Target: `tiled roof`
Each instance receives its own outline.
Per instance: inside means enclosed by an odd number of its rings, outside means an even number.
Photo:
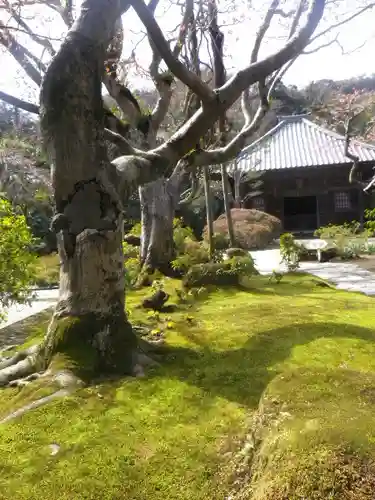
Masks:
[[[246,148],[241,152],[237,159],[238,169],[245,171],[251,170],[260,171],[277,170],[293,168],[352,163],[344,154],[345,137],[324,128],[314,123],[303,115],[282,117],[280,122],[262,137]],[[350,144],[350,151],[362,161],[375,161],[375,147],[358,141],[352,140]],[[228,171],[232,170],[233,165],[229,165]]]

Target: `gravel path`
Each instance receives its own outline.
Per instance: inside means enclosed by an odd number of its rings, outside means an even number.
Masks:
[[[30,305],[25,305],[15,304],[7,309],[7,317],[6,321],[0,322],[0,329],[4,328],[10,325],[29,317],[34,315],[55,305],[57,301],[58,295],[58,289],[44,289],[42,290],[36,290],[34,299]]]
[[[361,292],[367,295],[375,295],[375,274],[360,267],[358,265],[346,262],[323,263],[313,262],[302,262],[299,269],[304,272],[310,273],[316,276],[331,282],[340,289],[351,291]],[[257,268],[261,274],[271,274],[273,270],[282,271],[286,271],[285,265],[280,265],[281,258],[279,249],[272,250],[255,251],[250,252],[255,262]]]

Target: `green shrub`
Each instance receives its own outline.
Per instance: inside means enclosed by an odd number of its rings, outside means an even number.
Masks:
[[[172,268],[178,271],[185,272],[194,265],[209,262],[208,246],[204,243],[188,239],[184,243],[184,247],[177,256],[172,263]]]
[[[141,222],[139,222],[132,226],[132,227],[130,231],[129,230],[129,234],[131,234],[135,236],[141,236],[141,231],[142,229]]]
[[[138,257],[136,258],[129,258],[126,260],[124,265],[125,269],[125,284],[126,288],[132,288],[135,283],[137,280],[141,269],[140,266],[140,262]]]
[[[123,251],[125,260],[132,258],[140,257],[139,256],[139,248],[130,244],[126,242],[123,242]]]
[[[250,254],[249,253],[248,251],[240,248],[229,248],[226,252],[226,253],[229,258],[236,257],[245,257]]]
[[[34,242],[31,232],[26,223],[25,217],[17,213],[12,207],[9,201],[3,197],[0,197],[0,308],[8,307],[12,302],[24,303],[28,301],[31,294],[31,288],[35,281],[36,277],[36,265],[37,257],[29,251]],[[6,315],[0,309],[0,316]]]
[[[366,209],[364,213],[366,221],[365,224],[366,231],[367,229],[369,233],[372,237],[375,233],[375,208],[371,209]]]
[[[224,250],[228,249],[230,245],[229,238],[227,234],[221,233],[215,233],[213,236],[214,247],[216,251]]]
[[[42,288],[46,288],[58,286],[59,282],[60,266],[60,261],[58,253],[52,253],[54,254],[45,255],[37,258],[35,269],[36,274],[35,279],[35,286]]]
[[[375,245],[373,244],[369,244],[366,248],[365,252],[363,252],[369,255],[374,255],[375,253]]]
[[[193,265],[186,274],[183,279],[183,286],[186,288],[195,288],[208,285],[217,285],[221,286],[230,285],[238,285],[240,281],[241,277],[254,275],[258,273],[255,268],[253,259],[249,256],[245,257],[234,257],[223,262],[215,263],[211,262]]]
[[[174,219],[174,240],[176,252],[176,257],[172,264],[173,269],[178,271],[185,272],[194,265],[202,263],[207,263],[209,260],[209,254],[207,242],[201,242],[197,241],[191,228],[182,225],[182,219]],[[216,260],[220,260],[219,255],[215,255]]]
[[[139,275],[140,269],[139,248],[132,245],[126,242],[123,242],[124,263],[125,271],[125,284],[126,288],[131,288],[137,280]]]
[[[345,223],[341,225],[330,224],[326,226],[323,226],[317,229],[313,234],[321,239],[335,239],[341,236],[349,237],[353,237],[357,236],[360,232],[360,223],[356,221],[353,221],[349,223]]]
[[[352,259],[357,257],[362,253],[366,252],[369,230],[361,231],[360,228],[360,223],[354,220],[353,222],[340,225],[335,225],[331,224],[320,228],[313,233],[323,239],[332,241],[339,257],[344,260]]]
[[[282,261],[287,267],[288,271],[292,272],[298,269],[299,267],[302,251],[301,246],[295,242],[294,236],[290,233],[283,233],[280,238],[280,250]]]
[[[175,218],[173,222],[173,237],[177,255],[182,254],[185,250],[185,245],[186,241],[196,241],[193,230],[189,226],[184,226],[181,218]]]

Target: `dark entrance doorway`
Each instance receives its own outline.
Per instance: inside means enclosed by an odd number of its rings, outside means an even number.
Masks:
[[[287,231],[314,231],[317,227],[317,201],[316,196],[302,196],[300,197],[288,197],[284,198],[284,229]]]

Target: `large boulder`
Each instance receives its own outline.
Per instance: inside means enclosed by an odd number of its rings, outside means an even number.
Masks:
[[[282,226],[279,219],[267,213],[253,209],[241,209],[233,208],[231,212],[236,242],[237,246],[247,250],[256,249],[262,249],[268,246],[272,241],[280,236]],[[225,214],[221,214],[214,222],[214,233],[224,237],[228,234],[227,223]],[[204,233],[204,239],[207,235],[207,229],[205,226]]]

